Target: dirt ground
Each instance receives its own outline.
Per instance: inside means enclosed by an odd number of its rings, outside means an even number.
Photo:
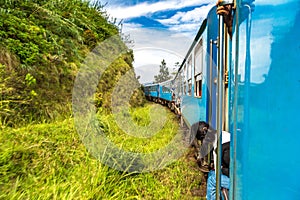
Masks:
[[[190,171],[195,171],[199,172],[199,176],[194,178],[194,180],[197,184],[197,185],[192,187],[190,191],[195,199],[206,199],[206,189],[207,177],[207,173],[205,173],[201,172],[199,167],[197,163],[195,155],[196,149],[195,147],[190,147],[188,153],[187,152],[185,159],[187,163],[188,161],[188,166],[190,167]],[[190,143],[189,139],[190,137],[190,133],[188,128],[184,125],[180,127],[182,128],[183,134],[183,138],[188,145]]]
[[[191,193],[196,197],[203,197],[201,198],[205,199],[206,193],[206,187],[207,173],[204,173],[200,171],[196,161],[195,155],[194,153],[195,149],[191,147],[189,152],[186,156],[186,158],[187,162],[194,163],[188,166],[190,166],[190,170],[197,171],[198,171],[200,176],[201,176],[199,183],[198,187],[192,188]]]

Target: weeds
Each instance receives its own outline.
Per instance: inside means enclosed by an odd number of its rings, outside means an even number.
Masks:
[[[195,164],[186,162],[184,157],[175,162],[163,169],[150,173],[146,173],[134,174],[117,171],[102,164],[90,155],[80,140],[78,135],[74,127],[73,119],[69,119],[48,124],[40,124],[30,125],[20,128],[2,128],[0,138],[0,199],[113,199],[188,199],[199,198],[199,196],[193,196],[191,191],[198,188],[201,181],[201,176],[197,170],[192,170]],[[141,138],[135,139],[121,132],[111,120],[111,116],[101,116],[104,125],[102,130],[109,131],[108,136],[114,139],[117,144],[124,140],[121,147],[131,150],[146,152],[158,149],[170,140],[174,134],[173,127],[177,127],[177,121],[172,120],[170,112],[164,129],[153,137],[153,142],[147,138],[145,143],[141,142]],[[133,115],[137,117],[138,123],[145,124],[151,123],[146,119],[141,118],[143,112],[147,112],[148,107],[138,110],[132,111]]]

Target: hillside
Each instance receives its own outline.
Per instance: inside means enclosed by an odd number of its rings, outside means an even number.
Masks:
[[[91,5],[87,1],[75,0],[53,0],[49,1],[41,0],[6,0],[0,2],[0,50],[0,86],[1,90],[0,101],[0,121],[3,125],[14,126],[19,126],[28,122],[37,121],[47,121],[62,117],[71,115],[71,106],[72,90],[75,78],[77,73],[89,52],[90,52],[102,42],[112,37],[118,37],[119,32],[115,24],[108,22],[109,17],[103,10],[102,5],[97,1]],[[132,68],[133,55],[132,51],[128,50],[117,58],[105,72],[100,82],[95,101],[97,106],[105,108],[109,110],[110,98],[110,94],[114,85],[118,78]],[[141,98],[140,92],[134,97],[137,99]],[[120,45],[124,45],[120,39]],[[143,100],[137,100],[141,104]]]
[[[198,170],[192,150],[188,148],[175,162],[169,163],[170,156],[175,148],[163,155],[162,160],[155,160],[158,167],[165,166],[159,170],[141,173],[121,171],[103,164],[95,157],[86,144],[84,138],[92,133],[82,125],[83,134],[80,134],[76,119],[87,116],[83,122],[96,129],[95,136],[101,135],[106,137],[122,150],[138,153],[142,152],[147,158],[149,152],[156,152],[169,144],[175,136],[180,139],[178,119],[174,114],[161,105],[157,105],[159,110],[166,112],[166,121],[153,137],[138,137],[147,136],[153,125],[151,119],[159,123],[158,112],[151,110],[152,104],[146,103],[133,69],[132,63],[134,59],[132,50],[128,49],[120,37],[118,28],[110,17],[104,11],[104,7],[96,0],[92,5],[88,1],[76,0],[2,0],[0,4],[0,169],[0,199],[146,199],[198,199],[205,195],[205,178]],[[145,133],[126,127],[140,135],[129,135],[120,125],[120,121],[127,125],[129,120],[140,126]],[[117,165],[121,163],[118,154],[116,160],[105,148],[102,158],[108,158]],[[95,109],[93,121],[89,116],[86,107]],[[85,90],[96,83],[96,90]],[[129,159],[128,167],[135,166]],[[130,85],[135,85],[135,90],[130,89]],[[146,170],[147,165],[141,161]],[[96,140],[97,144],[104,141]],[[120,114],[118,120],[115,114]],[[124,112],[124,108],[131,112]]]

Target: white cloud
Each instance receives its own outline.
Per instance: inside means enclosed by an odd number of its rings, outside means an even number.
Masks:
[[[181,63],[185,56],[189,47],[192,42],[192,39],[183,34],[175,33],[171,31],[145,28],[138,28],[133,24],[125,24],[124,27],[131,27],[131,29],[127,29],[128,32],[124,32],[124,34],[130,34],[130,36],[134,41],[133,51],[135,60],[133,64],[136,74],[141,76],[140,82],[142,83],[149,82],[153,81],[153,77],[158,74],[160,64],[163,58],[166,62],[171,71],[176,61],[177,62]]]
[[[168,51],[174,52],[180,55],[185,55],[191,43],[193,38],[187,37],[186,35],[163,29],[141,28],[136,28],[135,29],[133,25],[129,25],[134,28],[126,30],[128,31],[123,33],[125,34],[130,34],[130,36],[134,41],[134,48],[132,49],[142,49],[149,48],[164,49]]]
[[[181,24],[175,25],[169,28],[171,30],[169,31],[184,32],[191,32],[191,33],[194,37],[201,24],[199,23],[191,23],[189,24]]]
[[[190,11],[186,12],[179,12],[175,14],[175,15],[168,19],[165,19],[157,20],[161,23],[166,26],[171,27],[169,28],[171,31],[182,32],[190,32],[194,33],[198,30],[201,25],[202,21],[206,18],[209,11],[214,5],[215,4],[209,4],[209,5],[198,7]]]
[[[164,58],[165,60],[168,66],[171,70],[176,62],[180,62],[182,61],[184,57],[175,52],[165,49],[155,48],[147,47],[149,48],[134,49],[135,60],[134,64],[137,68],[138,67],[146,65],[155,64],[159,65]]]
[[[107,10],[109,14],[116,18],[121,19],[125,19],[142,16],[145,16],[152,13],[160,11],[179,9],[191,6],[195,6],[210,3],[215,3],[215,0],[188,0],[190,1],[182,0],[169,0],[167,1],[162,1],[150,4],[148,3],[142,3],[131,6],[118,6],[116,5],[108,6]]]
[[[166,49],[152,48],[143,48],[139,49],[134,49],[134,54],[135,60],[133,64],[134,64],[136,75],[137,75],[141,76],[140,81],[141,83],[152,82],[153,82],[155,74],[156,76],[159,72],[159,64],[160,66],[162,60],[164,59],[166,63],[170,73],[175,70],[174,69],[175,63],[177,62],[181,63],[183,59],[182,55],[179,55],[178,53],[170,51]]]
[[[202,21],[206,18],[209,11],[215,4],[215,3],[211,4],[207,4],[209,5],[199,7],[194,9],[194,10],[184,13],[184,16],[183,16],[181,21],[183,22],[187,22],[191,21],[196,22]]]
[[[143,27],[141,26],[143,25],[136,23],[124,23],[123,26],[123,31],[126,32],[130,30],[135,30]]]
[[[209,11],[215,4],[209,4],[205,6],[198,7],[190,11],[186,12],[177,12],[175,15],[168,19],[165,19],[157,20],[161,23],[165,25],[169,25],[185,23],[197,22],[201,22],[206,18]]]
[[[160,62],[165,58],[167,65],[171,71],[176,61],[177,62],[181,63],[187,52],[202,22],[206,17],[209,10],[215,4],[216,0],[167,0],[154,3],[142,3],[131,6],[112,5],[107,8],[107,12],[113,17],[120,19],[126,19],[143,16],[151,17],[151,14],[170,10],[179,10],[183,8],[194,6],[201,6],[186,12],[177,12],[175,15],[168,19],[159,19],[151,18],[163,24],[165,27],[169,27],[168,29],[164,28],[158,29],[142,28],[143,25],[136,23],[124,23],[122,32],[126,35],[130,34],[130,38],[134,41],[133,51],[135,60],[133,64],[137,75],[141,76],[140,82],[143,83],[153,81],[154,75],[158,75]],[[200,5],[209,4],[205,6]]]

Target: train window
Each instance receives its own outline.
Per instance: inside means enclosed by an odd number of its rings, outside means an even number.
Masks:
[[[185,96],[187,94],[186,89],[186,81],[184,81],[184,86],[183,84],[184,91]]]
[[[195,62],[194,71],[195,76],[202,73],[203,69],[202,71],[203,63],[203,43],[202,39],[201,39],[195,49]]]
[[[188,71],[187,73],[187,67],[185,63],[184,68],[183,75],[185,82],[187,80],[188,74],[187,75]]]
[[[183,74],[181,70],[178,75],[176,80],[177,90],[178,95],[181,96],[183,93]]]
[[[188,60],[187,67],[187,78],[188,80],[192,78],[192,56],[190,56]]]
[[[157,86],[151,86],[150,91],[155,92],[157,90],[156,87]]]
[[[195,89],[194,93],[195,97],[197,97],[201,98],[202,96],[202,74],[195,76]]]
[[[190,95],[191,97],[192,91],[192,81],[190,78],[188,81],[188,95]]]
[[[194,96],[197,97],[201,98],[202,96],[202,83],[203,59],[203,41],[201,38],[195,49],[195,63],[194,70],[195,74],[194,78],[195,78]]]
[[[192,56],[190,56],[187,63],[187,75],[186,80],[187,78],[187,85],[186,85],[188,92],[187,90],[187,94],[191,96],[192,92]]]
[[[165,93],[170,93],[171,92],[170,89],[164,86],[162,88],[162,92]]]

